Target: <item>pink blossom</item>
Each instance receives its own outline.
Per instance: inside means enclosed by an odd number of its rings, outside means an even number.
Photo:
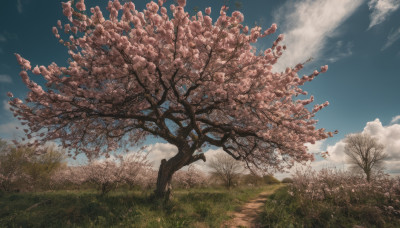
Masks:
[[[122,9],[122,5],[120,4],[119,0],[114,0],[113,3],[114,8],[117,10],[118,10]]]
[[[210,15],[211,13],[211,7],[209,7],[205,9],[205,13],[206,15]]]
[[[16,57],[19,65],[20,65],[22,69],[29,70],[31,69],[31,66],[29,61],[23,58],[18,54],[15,54]]]
[[[65,24],[64,27],[64,32],[67,33],[71,30],[71,28],[70,24]]]
[[[193,155],[193,150],[199,150],[205,145],[212,145],[217,147],[236,148],[230,152],[240,159],[246,160],[251,168],[267,171],[271,169],[282,170],[298,162],[305,162],[313,159],[304,144],[324,139],[334,134],[316,128],[315,114],[328,104],[316,105],[312,111],[307,105],[313,102],[313,97],[302,100],[297,95],[308,95],[299,87],[306,82],[314,80],[315,74],[307,75],[300,79],[296,74],[303,67],[300,63],[294,68],[279,73],[272,70],[284,50],[280,44],[284,36],[280,34],[263,55],[257,55],[253,43],[277,30],[275,23],[263,33],[260,26],[250,27],[242,25],[244,17],[239,11],[233,12],[231,17],[226,14],[227,6],[222,7],[215,24],[210,16],[212,8],[206,8],[204,17],[200,12],[196,17],[189,17],[184,8],[186,0],[178,0],[179,7],[171,5],[172,19],[163,6],[159,14],[159,7],[166,1],[150,2],[143,12],[136,11],[133,3],[124,4],[122,17],[117,16],[122,6],[118,0],[109,1],[107,9],[110,16],[104,17],[100,7],[93,7],[86,18],[72,9],[71,2],[63,3],[63,12],[73,24],[64,24],[64,33],[72,31],[75,35],[62,39],[57,28],[53,28],[53,32],[68,49],[70,59],[64,68],[53,63],[48,66],[35,66],[32,72],[43,76],[47,88],[43,88],[31,80],[26,71],[31,69],[30,62],[15,54],[22,69],[21,76],[29,91],[26,105],[15,100],[11,101],[15,115],[32,129],[32,137],[38,137],[42,143],[51,140],[58,140],[76,153],[84,153],[90,158],[108,155],[119,147],[142,142],[150,135],[155,134],[177,145],[185,161],[195,161],[203,158]],[[176,129],[172,129],[159,118],[171,118],[177,122]],[[173,165],[175,171],[189,164],[181,162]],[[83,0],[77,0],[77,10],[84,10]],[[271,145],[277,145],[277,154],[271,152]],[[190,151],[181,145],[194,145]],[[327,67],[323,66],[320,72],[325,72]],[[46,132],[41,137],[37,132]],[[256,144],[253,136],[258,135]]]
[[[215,77],[217,82],[222,83],[224,82],[225,74],[224,72],[217,72],[216,74],[215,72]]]
[[[37,75],[39,75],[40,74],[40,70],[38,66],[39,65],[36,65],[32,72]]]
[[[20,75],[24,83],[28,85],[30,82],[28,75],[26,71],[22,71],[21,70]]]
[[[69,0],[68,2],[64,3],[66,2],[62,2],[63,13],[68,19],[72,20],[72,10],[71,3]]]
[[[244,19],[244,17],[242,13],[238,11],[234,11],[232,14],[232,18],[233,17],[237,18],[238,22],[238,23],[242,23]]]
[[[11,92],[7,92],[7,96],[11,98],[13,97],[13,94]]]
[[[78,4],[77,2],[76,4],[76,8],[80,11],[85,11],[86,10],[86,6],[85,5],[84,0],[79,0]]]
[[[186,0],[178,0],[178,2],[179,6],[184,7],[185,7],[186,3]]]
[[[61,29],[62,27],[61,21],[59,19],[57,22],[58,27]]]
[[[326,66],[322,66],[321,69],[321,73],[323,73],[327,71],[328,69],[328,65],[324,65]]]
[[[58,34],[58,31],[56,27],[53,27],[52,30],[53,34],[56,35]]]

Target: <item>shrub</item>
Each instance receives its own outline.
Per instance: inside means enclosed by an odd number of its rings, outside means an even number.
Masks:
[[[24,145],[18,144],[14,146],[8,145],[4,145],[1,147],[0,160],[0,190],[7,191],[20,191],[48,189],[50,182],[50,178],[53,173],[63,165],[64,156],[64,152],[52,146],[42,148],[36,147],[31,147]]]
[[[264,182],[263,178],[257,175],[253,174],[246,174],[241,177],[241,183],[245,185],[254,186],[258,186],[263,184]]]
[[[267,184],[278,184],[281,182],[273,176],[271,175],[266,175],[264,176],[263,177],[264,183]]]
[[[293,183],[293,179],[289,177],[285,177],[287,178],[282,178],[284,179],[280,182],[285,183]]]

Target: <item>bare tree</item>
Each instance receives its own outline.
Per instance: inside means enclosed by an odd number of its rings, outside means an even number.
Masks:
[[[241,163],[234,159],[230,156],[229,155],[220,153],[221,154],[216,154],[214,158],[210,160],[210,162],[208,166],[213,170],[212,174],[217,177],[224,182],[225,186],[228,188],[232,187],[235,180],[239,177],[239,173],[243,171],[243,166]]]
[[[360,170],[365,173],[368,183],[370,180],[372,171],[376,169],[382,168],[384,160],[387,156],[383,151],[384,149],[384,145],[380,143],[374,138],[367,134],[358,133],[360,134],[353,134],[346,136],[345,143],[346,141],[345,152],[348,158],[348,162],[353,165],[356,170]]]

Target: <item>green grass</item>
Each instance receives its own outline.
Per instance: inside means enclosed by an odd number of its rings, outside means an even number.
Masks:
[[[149,197],[151,192],[133,191],[117,191],[101,197],[96,191],[61,191],[34,193],[16,193],[0,195],[0,227],[175,227],[219,227],[222,222],[229,219],[227,212],[238,209],[242,204],[255,197],[262,191],[268,190],[275,186],[264,186],[260,187],[241,187],[228,190],[221,188],[201,188],[185,190],[180,189],[173,191],[173,199],[168,203],[164,204]]]

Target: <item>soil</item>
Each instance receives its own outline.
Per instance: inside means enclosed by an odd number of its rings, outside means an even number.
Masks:
[[[274,192],[279,186],[275,188],[271,189],[271,190],[260,193],[256,198],[250,201],[244,205],[242,207],[239,211],[235,212],[232,212],[231,216],[233,217],[232,219],[225,222],[221,227],[222,228],[233,228],[240,227],[255,228],[262,227],[261,224],[257,223],[257,221],[261,212],[263,211],[263,207],[268,198],[268,196]]]

